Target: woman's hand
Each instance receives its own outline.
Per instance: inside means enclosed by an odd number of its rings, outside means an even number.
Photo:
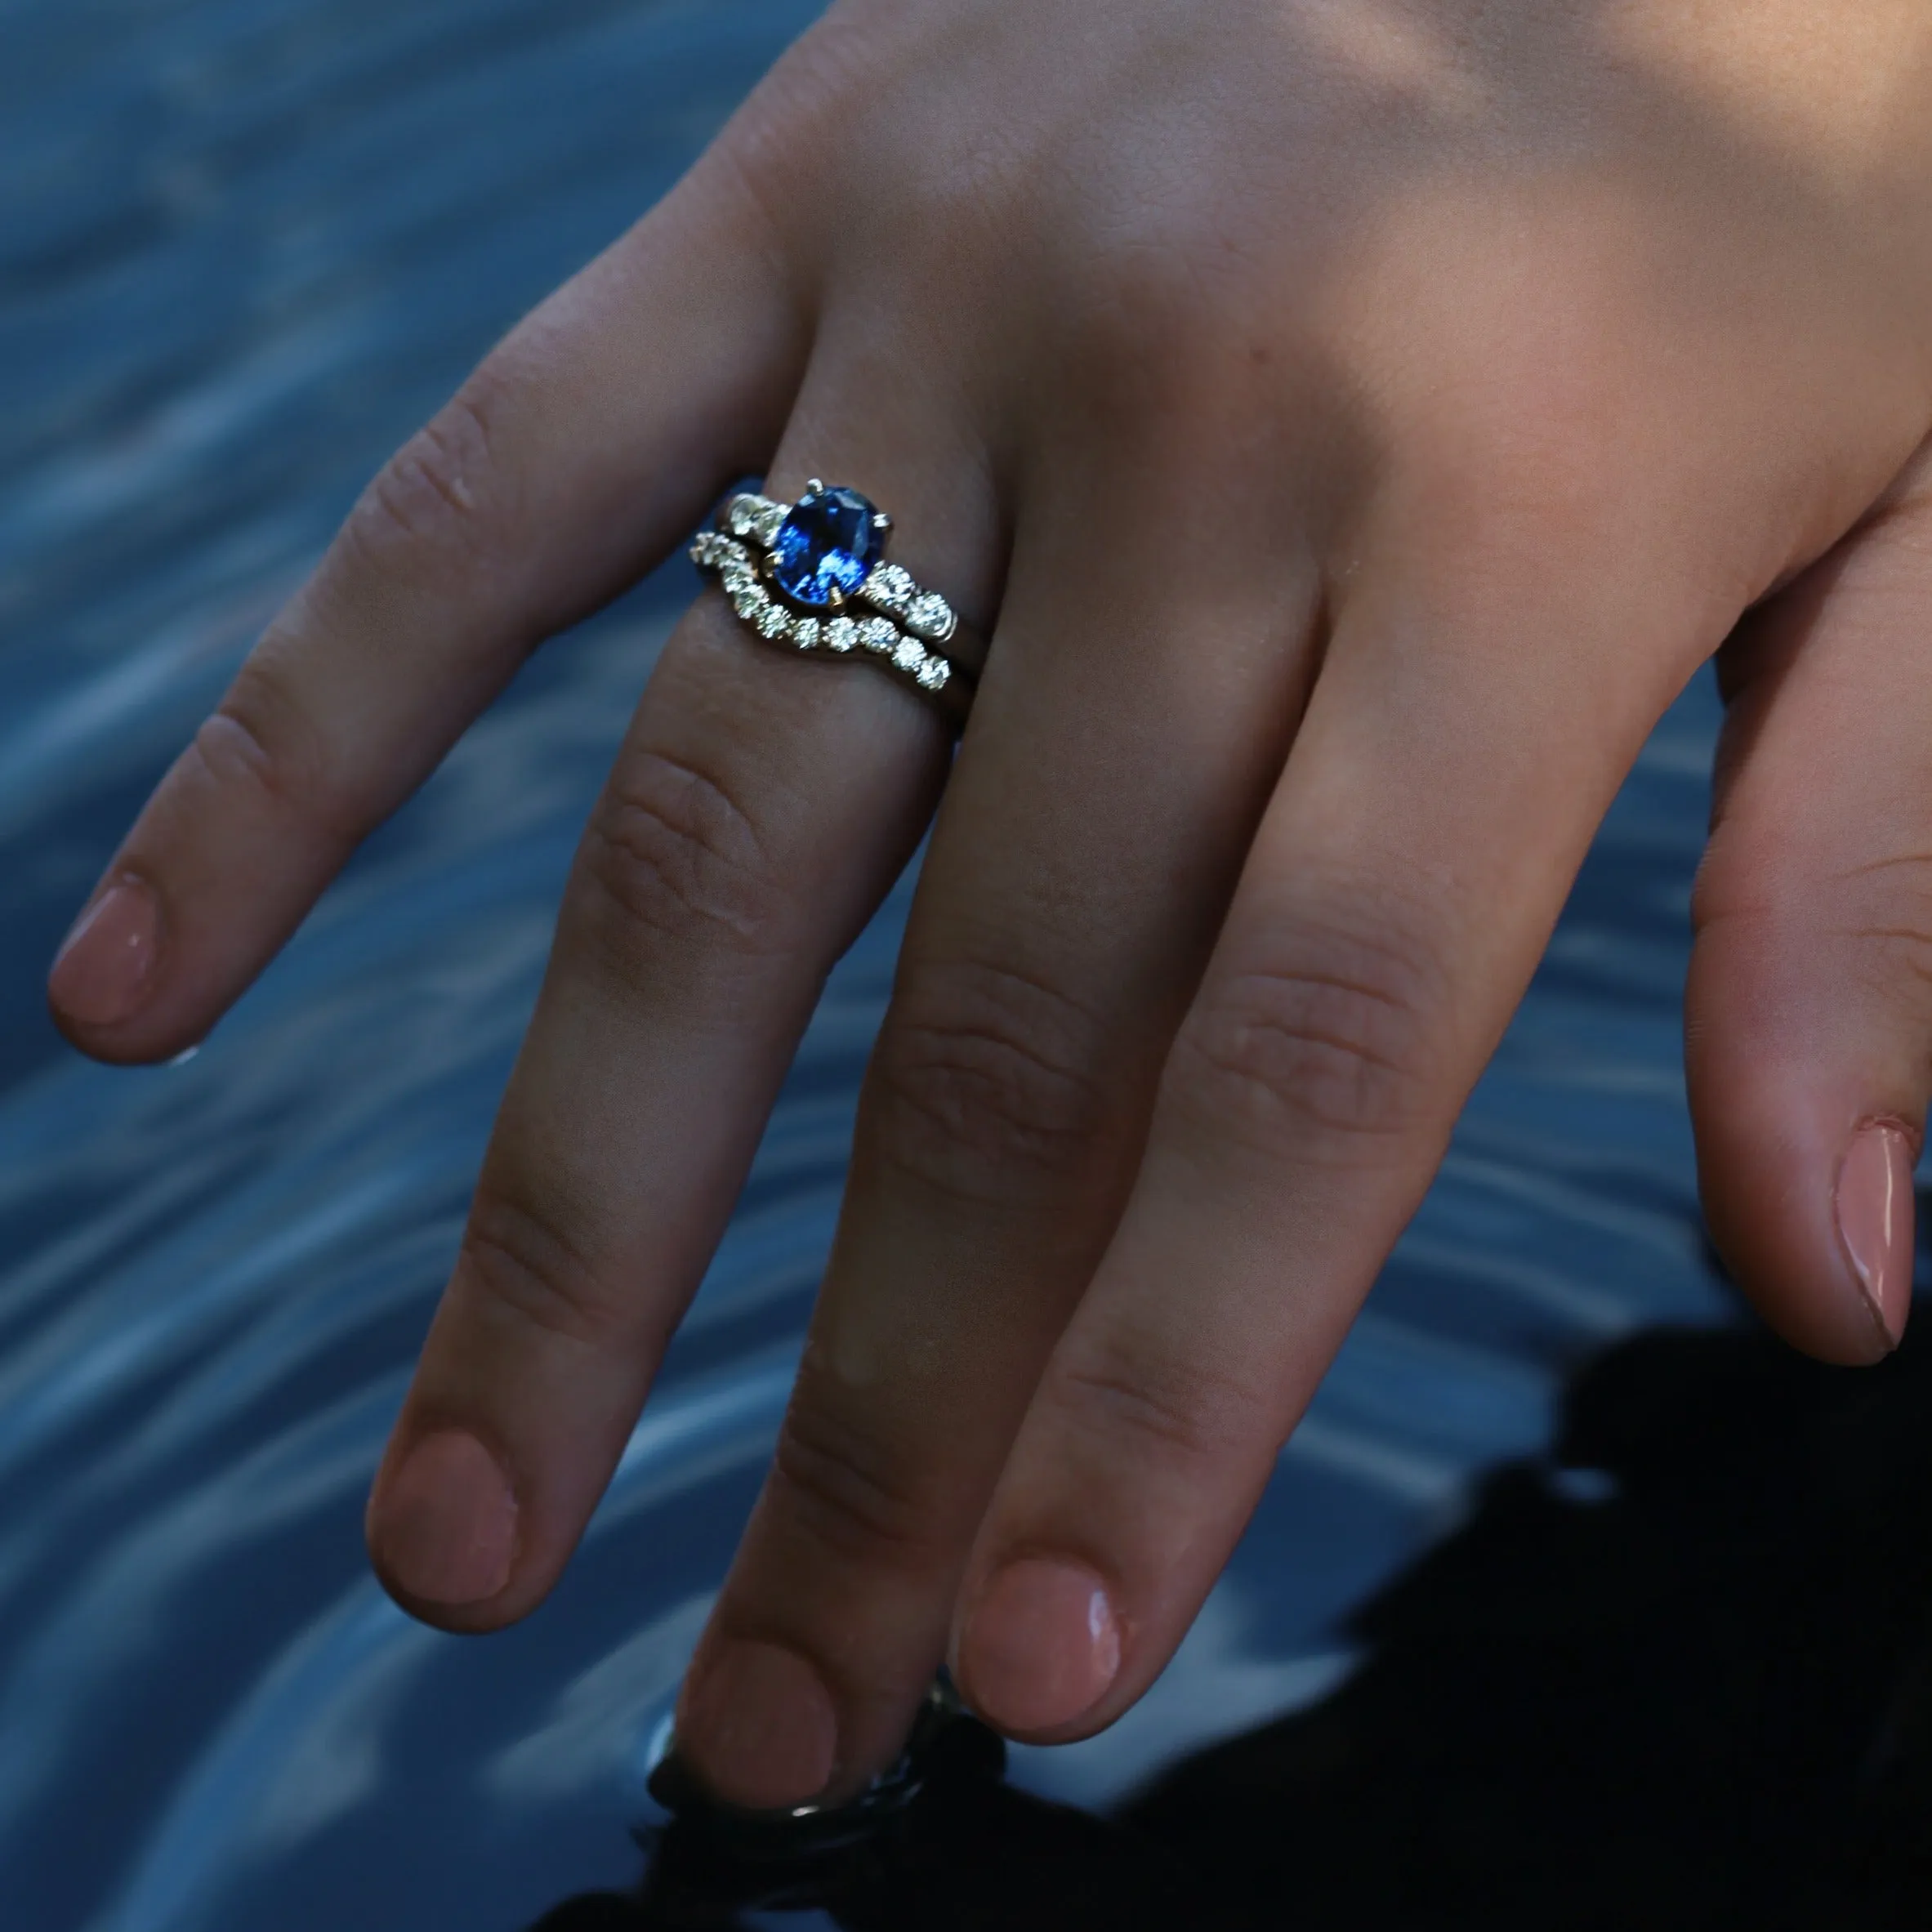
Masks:
[[[1804,1348],[1848,1363],[1881,1355],[1903,1323],[1932,1019],[1932,16],[1920,0],[844,0],[787,60],[669,199],[521,326],[379,478],[139,820],[51,975],[56,1012],[88,1052],[148,1061],[199,1039],[288,936],[357,841],[405,797],[532,648],[660,560],[735,475],[852,484],[895,515],[895,556],[995,634],[957,762],[935,712],[901,685],[761,645],[708,592],[667,645],[585,838],[464,1242],[371,1505],[375,1560],[400,1601],[446,1627],[484,1631],[524,1614],[555,1582],[606,1480],[722,1226],[818,988],[942,806],[863,1104],[845,1215],[774,1470],[694,1664],[680,1719],[685,1749],[724,1796],[761,1806],[849,1791],[888,1758],[942,1655],[993,1723],[1040,1740],[1095,1731],[1140,1694],[1180,1639],[1399,1229],[1530,975],[1599,818],[1658,714],[1720,644],[1733,701],[1689,994],[1692,1093],[1711,1225],[1766,1316]]]

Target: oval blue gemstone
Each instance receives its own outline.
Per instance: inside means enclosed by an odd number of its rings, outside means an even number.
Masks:
[[[837,598],[853,596],[881,553],[884,537],[875,524],[875,506],[854,491],[838,487],[807,494],[797,502],[773,539],[771,581],[783,596],[795,604],[814,610],[830,608]]]

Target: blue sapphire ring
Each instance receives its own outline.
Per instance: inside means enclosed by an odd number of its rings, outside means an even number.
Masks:
[[[939,705],[956,725],[962,724],[973,694],[973,673],[960,660],[962,628],[952,605],[882,557],[891,520],[858,492],[812,480],[794,505],[747,491],[728,498],[714,527],[699,533],[689,553],[702,569],[716,572],[738,617],[763,640],[796,651],[872,662]]]

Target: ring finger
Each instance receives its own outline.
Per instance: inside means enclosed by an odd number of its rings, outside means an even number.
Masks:
[[[716,594],[706,596],[666,647],[585,837],[566,890],[550,967],[486,1155],[465,1238],[371,1499],[370,1541],[379,1572],[408,1608],[450,1628],[493,1628],[528,1612],[554,1582],[607,1481],[672,1332],[709,1259],[823,977],[911,855],[945,774],[947,734],[935,707],[894,680],[762,643]],[[988,598],[998,565],[989,506],[970,462],[903,469],[874,454],[822,358],[795,411],[787,443],[877,491],[929,538],[899,547],[921,580]],[[940,410],[905,390],[892,440],[927,451],[959,447]],[[796,467],[781,450],[773,487],[795,486]]]

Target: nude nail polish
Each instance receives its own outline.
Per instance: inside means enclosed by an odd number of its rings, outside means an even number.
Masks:
[[[779,1644],[727,1638],[714,1641],[689,1683],[676,1724],[680,1751],[716,1797],[746,1809],[769,1810],[809,1803],[830,1784],[836,1768],[838,1724],[831,1694],[816,1671],[802,1656]]]
[[[1841,1238],[1855,1279],[1889,1349],[1902,1339],[1909,1312],[1912,1287],[1914,1211],[1912,1151],[1905,1134],[1894,1126],[1872,1122],[1858,1131],[1841,1163],[1836,1193],[1836,1209]]]
[[[1002,1729],[1024,1734],[1054,1731],[1083,1716],[1103,1698],[1118,1672],[1122,1651],[1118,1620],[1102,1580],[1084,1567],[1060,1559],[1030,1558],[1010,1564],[996,1575],[966,1620],[958,1649],[962,1687],[982,1716]]]
[[[84,1026],[106,1026],[130,1018],[148,998],[160,939],[159,904],[151,886],[131,875],[118,879],[84,913],[65,939],[50,971],[47,991],[51,1003],[61,1016]]]
[[[443,1430],[426,1436],[414,1445],[395,1473],[378,1488],[373,1513],[371,1542],[386,1573],[403,1594],[428,1604],[455,1606],[481,1602],[498,1595],[509,1582],[515,1548],[516,1505],[511,1487],[495,1459],[475,1437],[461,1430]]]

